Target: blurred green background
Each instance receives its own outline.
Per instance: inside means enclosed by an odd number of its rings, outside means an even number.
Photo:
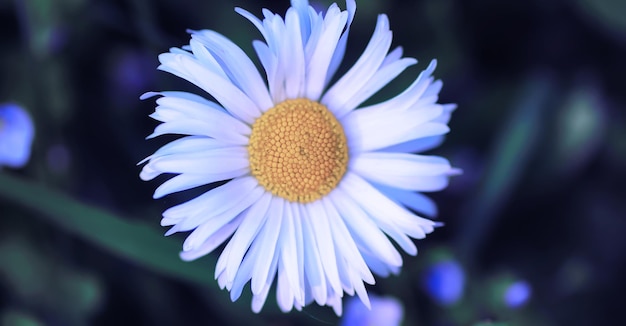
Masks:
[[[404,303],[404,325],[626,325],[623,309],[626,290],[626,191],[626,2],[622,0],[556,0],[552,1],[440,0],[401,1],[357,0],[357,12],[341,72],[357,59],[372,33],[378,12],[389,14],[395,45],[403,45],[406,55],[421,60],[371,100],[378,101],[399,93],[435,57],[439,64],[434,76],[444,81],[441,103],[458,103],[445,144],[431,153],[446,156],[465,173],[453,179],[448,189],[431,195],[439,205],[439,219],[446,225],[418,243],[420,255],[406,258],[401,275],[378,280],[368,292],[396,297]],[[117,0],[0,0],[0,103],[13,102],[22,105],[34,119],[36,135],[29,164],[21,169],[2,168],[0,177],[0,325],[332,325],[341,321],[328,309],[311,305],[302,312],[280,313],[271,295],[259,316],[250,312],[250,292],[232,304],[226,291],[220,291],[213,277],[215,255],[187,264],[177,259],[184,235],[165,238],[159,224],[161,211],[207,189],[203,188],[154,201],[151,194],[159,183],[140,180],[138,162],[171,139],[143,140],[157,124],[149,118],[155,102],[137,100],[141,93],[153,90],[198,90],[179,78],[156,71],[158,54],[188,42],[187,29],[212,29],[225,34],[252,55],[251,40],[261,38],[255,28],[232,10],[238,5],[260,16],[262,7],[283,14],[289,1]],[[447,304],[439,302],[424,280],[430,267],[442,261],[453,261],[462,268],[462,294]],[[530,297],[517,307],[505,299],[509,284],[524,280],[531,290]],[[331,1],[316,1],[313,5],[325,9]]]

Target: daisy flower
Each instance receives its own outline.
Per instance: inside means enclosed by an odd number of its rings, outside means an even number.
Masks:
[[[264,72],[264,77],[243,50],[226,37],[212,30],[191,31],[190,44],[160,55],[160,69],[187,80],[205,91],[209,98],[185,92],[148,92],[141,97],[159,96],[153,118],[162,122],[148,138],[166,134],[186,135],[160,148],[141,163],[147,162],[140,175],[143,180],[150,180],[161,174],[176,174],[156,189],[154,198],[220,181],[224,183],[201,195],[164,211],[161,225],[172,227],[165,235],[192,230],[182,246],[181,259],[194,261],[227,242],[217,261],[215,276],[221,288],[229,290],[233,302],[240,296],[245,285],[251,282],[253,312],[260,311],[276,278],[277,305],[285,312],[313,303],[331,306],[339,316],[343,294],[357,294],[366,306],[370,306],[365,284],[375,284],[373,273],[383,276],[398,272],[403,262],[396,245],[410,255],[418,254],[413,239],[422,239],[438,224],[417,214],[436,215],[436,205],[420,192],[439,190],[447,186],[449,176],[455,172],[445,158],[413,154],[438,146],[448,129],[447,124],[454,105],[436,104],[442,83],[431,78],[436,62],[432,62],[404,92],[384,102],[367,106],[361,105],[417,60],[403,57],[401,47],[390,51],[392,36],[387,15],[379,15],[374,32],[362,55],[343,76],[332,79],[345,54],[347,39],[356,9],[355,0],[346,0],[347,11],[333,3],[324,13],[318,12],[304,0],[293,0],[284,17],[263,9],[263,20],[240,8],[235,10],[259,29],[264,41],[254,41],[253,45]]]

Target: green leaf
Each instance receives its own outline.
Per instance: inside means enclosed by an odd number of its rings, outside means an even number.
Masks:
[[[12,309],[3,311],[3,312],[0,318],[0,325],[27,326],[43,326],[44,324],[31,315],[26,312]]]
[[[555,147],[551,151],[551,175],[562,175],[567,172],[581,168],[588,161],[593,158],[604,142],[608,123],[607,112],[598,90],[591,85],[580,85],[570,92],[560,110],[554,136]]]
[[[213,278],[213,273],[216,260],[214,256],[208,255],[194,262],[183,262],[178,255],[181,245],[178,241],[162,236],[162,231],[139,222],[130,221],[100,209],[84,204],[45,186],[16,178],[0,171],[0,196],[18,203],[40,213],[44,217],[66,231],[82,238],[103,249],[156,272],[203,286],[214,299],[209,300],[231,318],[233,323],[262,325],[264,321],[251,313],[248,302],[240,300],[236,303],[230,303],[226,300],[227,294],[220,290]]]
[[[626,2],[622,0],[578,0],[577,2],[580,7],[580,11],[585,14],[596,20],[598,24],[602,25],[617,31],[626,32]]]
[[[474,324],[474,326],[508,326],[508,324],[499,322],[481,322]]]
[[[83,325],[88,317],[96,310],[104,296],[102,283],[93,275],[87,272],[76,270],[59,262],[56,254],[47,247],[43,249],[38,249],[28,240],[18,235],[12,235],[2,238],[0,245],[0,274],[10,293],[22,302],[27,302],[34,307],[45,307],[59,316],[63,316],[67,325]]]
[[[190,263],[181,261],[178,255],[181,245],[178,241],[164,237],[159,230],[142,223],[127,220],[91,206],[86,205],[46,187],[0,173],[0,195],[37,211],[60,227],[71,233],[75,234],[106,250],[163,274],[205,285],[215,285],[211,273],[215,265],[215,259],[211,257]]]

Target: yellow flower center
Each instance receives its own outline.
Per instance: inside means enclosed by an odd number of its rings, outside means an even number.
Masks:
[[[306,99],[294,99],[284,101],[270,109],[254,122],[248,148],[251,172],[262,186],[273,194],[294,202],[307,203],[322,198],[335,188],[345,173],[348,161],[348,149],[345,135],[341,125],[330,111],[322,104]]]

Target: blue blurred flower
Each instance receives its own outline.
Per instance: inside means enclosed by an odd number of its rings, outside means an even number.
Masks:
[[[511,308],[517,308],[525,305],[531,296],[532,290],[530,286],[527,282],[523,281],[516,281],[509,286],[506,290],[504,294],[504,301],[507,306]]]
[[[244,51],[223,35],[210,30],[192,31],[189,45],[159,55],[160,69],[185,79],[207,92],[215,101],[187,92],[146,93],[142,98],[158,95],[157,106],[151,117],[162,122],[148,138],[169,134],[188,135],[166,145],[147,158],[140,177],[148,181],[162,174],[177,174],[155,190],[154,198],[223,180],[227,182],[194,199],[164,211],[161,225],[173,227],[166,234],[193,230],[184,243],[181,259],[192,260],[204,256],[228,241],[217,263],[215,276],[221,288],[229,289],[232,301],[238,299],[247,283],[251,283],[253,312],[261,311],[275,278],[278,305],[285,312],[313,303],[330,306],[340,315],[343,294],[356,295],[369,307],[365,283],[374,284],[372,272],[384,276],[397,271],[403,264],[401,255],[390,240],[394,240],[407,254],[416,255],[418,250],[411,238],[423,239],[438,224],[411,212],[407,207],[436,214],[430,201],[417,192],[441,190],[447,186],[449,176],[457,172],[444,157],[412,154],[434,147],[449,129],[447,124],[455,105],[437,103],[442,83],[431,76],[437,63],[433,61],[404,92],[386,101],[369,106],[361,105],[418,60],[404,57],[401,47],[390,51],[392,36],[387,15],[380,15],[373,35],[363,54],[347,72],[334,83],[330,83],[344,56],[348,34],[356,9],[355,0],[347,0],[345,12],[334,3],[323,13],[319,13],[304,0],[293,0],[284,18],[265,9],[263,20],[240,8],[235,9],[258,28],[266,42],[256,40],[253,45],[266,74],[264,78]],[[415,207],[416,200],[428,208]]]
[[[465,275],[462,266],[455,260],[448,259],[446,260],[440,261],[428,267],[423,275],[423,284],[428,295],[437,303],[446,306],[451,305],[457,302],[463,295],[465,282]]]
[[[22,108],[15,104],[10,103],[0,105],[0,166],[6,166],[14,168],[18,168],[22,167],[28,162],[30,155],[32,142],[34,137],[34,127],[30,115]]]
[[[379,297],[375,295],[370,296],[371,310],[360,301],[353,298],[347,302],[345,314],[341,321],[341,326],[396,326],[400,325],[403,319],[404,312],[403,307],[400,301],[394,298],[388,297]]]

